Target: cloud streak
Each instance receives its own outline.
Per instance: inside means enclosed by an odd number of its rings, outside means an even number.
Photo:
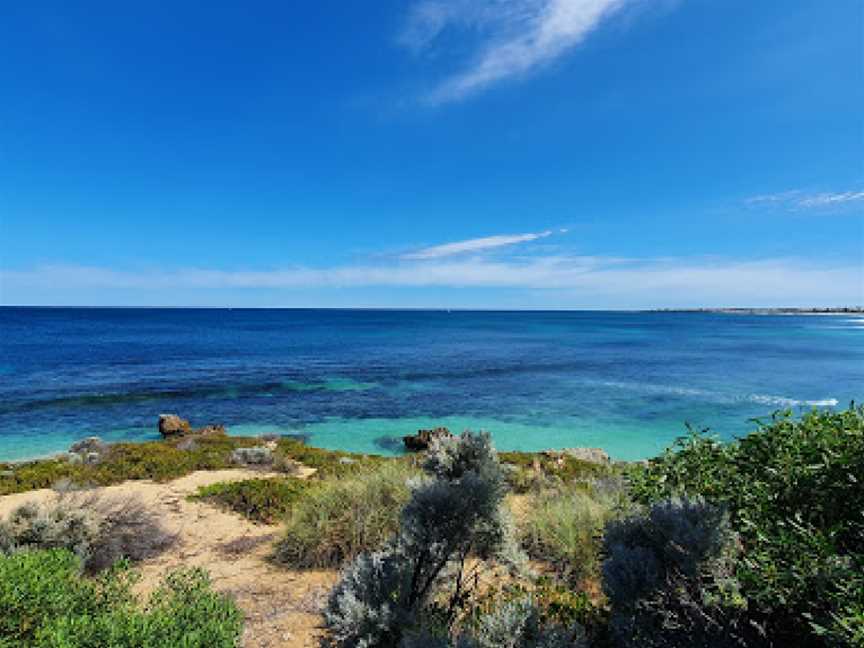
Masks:
[[[479,35],[480,43],[470,62],[459,71],[440,82],[425,98],[429,104],[439,104],[461,99],[498,82],[524,75],[560,57],[581,43],[606,19],[621,9],[629,0],[512,0],[505,2],[498,0],[422,0],[414,5],[406,27],[399,40],[401,44],[416,52],[429,48],[450,28],[469,29]]]
[[[283,290],[314,290],[370,288],[449,288],[516,289],[555,298],[557,304],[591,304],[616,307],[652,307],[690,305],[854,305],[863,302],[864,271],[857,265],[817,265],[793,259],[750,260],[688,259],[623,260],[609,257],[559,256],[498,261],[477,257],[465,260],[440,260],[382,265],[337,266],[328,268],[296,267],[263,271],[228,271],[197,268],[145,271],[121,271],[89,266],[45,266],[23,271],[0,272],[0,289],[4,303],[58,303],[56,295],[72,294],[79,289],[92,289],[101,295],[111,290],[127,297],[138,292],[161,295],[201,294],[203,290],[227,297],[256,289]],[[46,294],[45,302],[33,297]]]
[[[541,232],[506,235],[497,235],[454,242],[430,247],[402,255],[402,259],[412,260],[435,259],[469,253],[478,253],[540,239],[551,236],[554,232],[550,229]],[[559,230],[562,234],[568,230]]]
[[[864,191],[829,192],[809,194],[801,190],[791,190],[783,192],[755,196],[748,198],[743,202],[750,206],[770,206],[783,207],[789,209],[814,209],[836,207],[844,207],[852,203],[864,201]]]
[[[818,207],[836,205],[864,200],[864,191],[849,191],[841,193],[824,193],[806,197],[798,201],[798,205],[802,207]]]

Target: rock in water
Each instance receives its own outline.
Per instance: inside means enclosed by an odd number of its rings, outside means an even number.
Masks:
[[[158,429],[163,438],[167,438],[187,435],[191,433],[191,427],[188,421],[174,414],[159,414]]]
[[[419,430],[416,434],[403,437],[403,441],[406,448],[411,451],[419,451],[428,449],[433,439],[442,438],[449,438],[453,436],[447,427],[439,427],[429,430]]]

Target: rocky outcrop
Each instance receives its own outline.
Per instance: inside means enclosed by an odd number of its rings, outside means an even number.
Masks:
[[[182,418],[174,414],[159,414],[158,428],[160,433],[163,438],[174,438],[192,436],[203,436],[222,435],[226,434],[226,429],[224,425],[214,424],[207,425],[201,428],[193,429],[188,420]]]
[[[198,429],[194,429],[192,432],[193,435],[199,436],[226,435],[226,429],[224,425],[218,424],[211,424]]]
[[[565,455],[581,461],[599,464],[610,464],[611,460],[608,454],[603,450],[599,448],[591,448],[578,447],[574,448],[567,448],[560,450],[547,450],[542,453],[551,458],[560,458]]]
[[[109,446],[96,436],[90,436],[76,442],[71,445],[68,452],[68,460],[73,463],[79,463],[94,464],[99,463]]]
[[[160,414],[158,424],[159,431],[163,438],[167,438],[190,435],[191,431],[191,427],[189,421],[174,414]]]
[[[434,429],[420,430],[414,435],[403,436],[403,442],[406,449],[410,451],[420,451],[428,449],[434,439],[443,438],[450,438],[453,436],[447,427],[439,427]]]
[[[607,452],[600,448],[592,448],[580,447],[578,448],[567,448],[563,450],[564,453],[576,459],[592,463],[603,464],[609,464],[611,461],[610,457]]]
[[[248,466],[261,466],[273,464],[274,459],[273,453],[270,448],[263,446],[248,447],[238,448],[233,451],[231,459],[233,463]]]

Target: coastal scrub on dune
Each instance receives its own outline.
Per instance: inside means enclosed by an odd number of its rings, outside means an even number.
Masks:
[[[176,439],[147,444],[138,456],[152,461],[148,469],[107,447],[102,453],[112,480],[138,480],[81,492],[37,491],[37,504],[26,504],[26,492],[0,498],[6,517],[0,524],[3,578],[43,579],[45,564],[59,565],[57,580],[15,602],[5,581],[7,605],[44,607],[45,613],[20,612],[3,626],[0,645],[94,647],[92,632],[80,624],[75,592],[124,587],[133,560],[152,590],[169,571],[182,570],[159,590],[162,604],[122,595],[122,615],[112,606],[84,611],[121,646],[150,646],[157,636],[201,648],[239,645],[235,604],[247,618],[242,645],[485,648],[680,646],[767,648],[786,644],[812,648],[864,647],[864,521],[861,517],[864,446],[864,408],[854,406],[842,412],[779,413],[739,441],[724,444],[701,434],[682,438],[677,446],[645,464],[612,463],[588,450],[496,453],[488,436],[469,433],[434,440],[427,452],[399,458],[370,457],[309,447],[294,439],[204,439],[178,447]],[[196,473],[175,481],[142,480],[142,475],[181,474],[205,454],[229,463],[235,449],[266,447],[278,459],[267,472],[247,467]],[[57,459],[13,467],[24,474],[56,475]],[[131,487],[143,496],[139,506],[108,504]],[[66,614],[40,602],[43,595],[72,601]],[[202,614],[216,614],[218,628],[199,630]],[[24,490],[27,482],[4,476],[15,490]],[[101,464],[73,465],[80,470],[97,471]],[[188,568],[212,571],[210,584],[204,575]],[[72,485],[61,470],[63,491]]]

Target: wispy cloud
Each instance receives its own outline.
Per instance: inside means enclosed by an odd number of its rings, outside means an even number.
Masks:
[[[540,232],[532,233],[498,235],[452,242],[426,248],[402,255],[402,259],[434,259],[469,253],[477,253],[549,237],[554,233],[551,229]],[[560,229],[561,234],[567,229]]]
[[[162,295],[200,298],[203,291],[210,291],[217,303],[229,304],[245,291],[258,289],[283,290],[314,290],[316,296],[328,289],[423,287],[451,288],[516,289],[554,296],[557,303],[590,304],[618,307],[701,305],[792,305],[861,304],[864,269],[854,264],[819,264],[793,259],[740,260],[696,258],[630,260],[584,256],[557,256],[498,261],[477,257],[467,259],[313,268],[298,267],[260,271],[230,271],[192,268],[172,270],[125,271],[83,266],[48,266],[0,273],[4,303],[68,303],[68,296],[91,289],[95,295],[120,294],[126,303],[137,303],[135,295]]]
[[[840,193],[822,193],[806,197],[798,201],[799,206],[804,207],[817,207],[835,205],[864,200],[864,191],[849,191]]]
[[[608,17],[622,8],[629,0],[419,0],[413,7],[406,27],[399,40],[403,45],[416,52],[431,47],[448,28],[470,29],[479,37],[480,42],[469,63],[459,71],[440,82],[425,98],[429,103],[438,104],[460,99],[500,81],[525,74],[560,57],[579,44]]]
[[[805,209],[816,208],[839,207],[864,200],[864,191],[847,191],[839,192],[807,193],[801,190],[791,190],[772,194],[758,195],[746,199],[745,204],[752,206],[762,206],[769,205],[791,209]]]
[[[744,201],[746,205],[782,204],[789,203],[796,201],[800,196],[802,192],[798,189],[770,194],[765,194],[748,197]]]

